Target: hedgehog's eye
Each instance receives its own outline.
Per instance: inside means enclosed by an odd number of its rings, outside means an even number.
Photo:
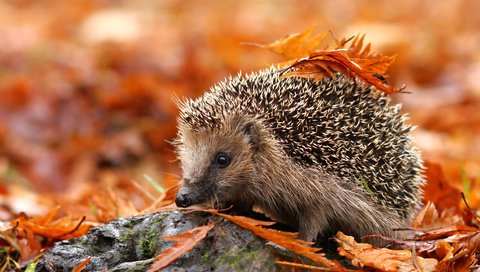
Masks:
[[[216,164],[221,167],[225,167],[229,165],[230,163],[230,158],[227,154],[223,153],[219,153],[216,155],[215,162]]]

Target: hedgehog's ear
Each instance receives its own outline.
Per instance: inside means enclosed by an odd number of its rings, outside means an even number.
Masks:
[[[232,115],[225,119],[227,126],[243,135],[249,142],[254,149],[259,149],[261,144],[262,126],[261,122],[257,119],[249,116]]]
[[[247,120],[242,126],[242,131],[248,139],[252,146],[256,149],[258,149],[260,145],[261,139],[261,125],[259,121],[254,119],[250,119],[252,120]]]

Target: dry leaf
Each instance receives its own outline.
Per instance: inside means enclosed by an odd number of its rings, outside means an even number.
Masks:
[[[191,230],[181,234],[170,236],[163,236],[162,238],[166,240],[175,241],[175,244],[170,248],[156,256],[155,260],[148,270],[148,272],[158,271],[162,269],[190,250],[194,247],[203,239],[204,239],[209,230],[214,227],[214,223],[209,223],[204,226],[197,227]]]
[[[349,50],[339,49],[334,50],[325,50],[317,51],[311,54],[306,58],[299,60],[290,66],[290,68],[296,68],[283,76],[295,76],[309,78],[313,78],[316,82],[326,76],[332,77],[333,72],[339,72],[351,77],[355,75],[359,77],[365,82],[374,86],[379,90],[389,94],[396,93],[402,90],[403,87],[399,89],[395,89],[391,86],[384,83],[382,79],[379,80],[377,71],[385,70],[394,61],[395,57],[389,57],[378,55],[371,55],[372,60],[368,58],[362,59],[359,58],[355,59],[349,57]],[[384,67],[381,69],[377,68],[379,67]]]
[[[466,223],[470,216],[468,211],[463,212],[466,214],[462,221],[460,217],[451,215],[445,219],[440,217],[437,210],[432,202],[428,202],[418,214],[413,221],[412,226],[417,233],[416,241],[427,241],[431,240],[452,238],[455,234],[458,238],[458,239],[466,235],[470,235],[478,230],[477,226]],[[448,221],[444,220],[448,218]]]
[[[371,52],[371,44],[364,45],[364,41],[365,35],[358,35],[351,39],[343,39],[339,42],[335,40],[337,44],[336,49],[330,49],[318,50],[320,44],[324,41],[328,34],[324,32],[307,41],[316,27],[314,26],[302,33],[293,34],[267,45],[256,45],[282,55],[288,59],[287,63],[293,63],[287,68],[295,68],[284,75],[285,77],[292,76],[306,78],[311,78],[315,81],[320,81],[324,76],[333,77],[337,71],[347,76],[352,77],[357,76],[367,83],[374,86],[379,90],[389,94],[401,91],[404,88],[396,89],[385,83],[384,77],[389,67],[395,60],[395,56],[385,56],[379,53]],[[350,47],[346,45],[351,42]]]
[[[475,212],[475,211],[472,210],[468,204],[466,204],[466,207],[463,212],[462,215],[463,220],[467,226],[476,227],[474,228],[480,229],[480,219]]]
[[[318,49],[320,45],[325,39],[328,35],[328,33],[324,32],[313,37],[309,39],[316,27],[315,25],[304,32],[292,34],[284,38],[275,41],[267,45],[249,44],[270,50],[274,52],[282,55],[288,59],[294,59],[306,56]]]
[[[332,270],[328,268],[315,266],[298,263],[283,261],[276,261],[277,266],[278,265],[282,265],[289,266],[293,268],[297,268],[304,269],[308,271],[330,271]]]
[[[480,232],[474,233],[476,234],[461,238],[459,243],[455,242],[454,241],[453,245],[446,243],[441,242],[436,253],[441,259],[437,266],[438,271],[469,271],[471,266],[475,265],[477,261],[475,257],[477,251],[480,247]]]
[[[65,239],[77,237],[85,234],[93,225],[84,222],[84,218],[80,219],[74,219],[70,216],[64,216],[54,220],[52,220],[59,208],[57,207],[52,210],[55,214],[49,213],[44,217],[33,218],[29,218],[24,215],[21,215],[12,221],[12,225],[14,225],[14,228],[18,233],[20,237],[22,232],[27,229],[32,231],[33,234],[53,239]]]
[[[416,249],[422,257],[435,257],[439,262],[437,265],[437,271],[466,271],[478,262],[475,257],[477,251],[480,246],[480,232],[478,223],[478,219],[474,212],[467,206],[463,213],[463,217],[450,215],[448,222],[439,216],[434,204],[429,201],[426,205],[414,220],[413,226],[416,230],[416,236],[414,240],[405,241],[396,243],[411,249]]]
[[[349,56],[351,60],[367,71],[373,74],[385,75],[387,71],[389,66],[395,61],[396,56],[384,56],[378,53],[370,53],[371,45],[369,42],[364,48],[363,43],[366,34],[355,36],[346,54]]]
[[[417,215],[414,219],[412,223],[412,227],[416,229],[420,229],[423,226],[432,226],[437,223],[438,223],[439,215],[434,203],[429,201],[422,209]]]
[[[424,203],[429,201],[433,202],[440,212],[447,209],[454,209],[458,212],[461,199],[461,195],[460,191],[449,184],[444,175],[441,166],[437,164],[430,162],[425,162],[426,172],[425,174],[427,182],[426,186],[424,188],[425,193],[424,196]]]
[[[426,272],[430,271],[434,271],[438,261],[432,258],[424,258],[413,255],[411,251],[405,250],[394,250],[383,248],[374,248],[369,244],[356,242],[353,237],[347,236],[340,232],[336,234],[335,240],[340,244],[338,250],[340,255],[344,256],[352,260],[352,264],[361,268],[366,267],[383,271],[390,271],[394,272],[399,271],[422,271]],[[420,267],[416,267],[417,264]]]
[[[11,220],[10,228],[2,231],[3,238],[14,248],[20,253],[19,263],[21,263],[31,259],[40,253],[41,249],[52,245],[55,241],[77,237],[85,234],[94,225],[84,222],[85,218],[75,219],[69,215],[56,218],[60,208],[58,205],[44,216],[29,218],[24,214],[20,214],[16,219]]]

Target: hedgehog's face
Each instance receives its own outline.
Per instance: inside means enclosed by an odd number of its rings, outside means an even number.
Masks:
[[[192,205],[209,203],[217,207],[223,207],[240,200],[245,193],[249,183],[255,174],[254,160],[255,152],[253,123],[238,117],[231,117],[225,119],[219,128],[192,130],[180,130],[178,139],[177,152],[183,171],[183,183],[176,197],[176,205],[182,207],[187,207]]]

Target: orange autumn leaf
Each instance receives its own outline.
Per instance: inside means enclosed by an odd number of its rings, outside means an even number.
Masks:
[[[411,249],[416,248],[420,255],[424,257],[433,257],[439,261],[436,267],[437,271],[468,271],[477,261],[475,257],[477,252],[480,247],[480,229],[479,219],[474,212],[469,206],[463,212],[463,216],[448,214],[444,212],[440,215],[432,202],[428,202],[425,206],[419,213],[415,219],[412,225],[415,231],[415,239],[403,241],[397,241],[402,245]]]
[[[459,246],[463,249],[457,253],[453,258],[455,261],[452,266],[454,267],[455,271],[463,271],[467,270],[478,262],[476,256],[480,247],[480,232],[479,230],[471,236],[460,239]]]
[[[359,66],[373,74],[385,75],[387,71],[389,66],[395,61],[396,55],[390,56],[385,56],[381,54],[374,52],[370,52],[371,48],[371,43],[368,43],[365,47],[363,44],[365,34],[361,35],[358,35],[354,37],[349,48],[346,52],[350,59],[359,65]]]
[[[93,194],[89,200],[89,203],[96,209],[95,215],[96,219],[100,222],[104,222],[105,223],[113,219],[120,217],[126,217],[139,213],[135,206],[130,199],[127,199],[119,195],[119,193],[115,191],[110,187]]]
[[[454,255],[454,248],[451,244],[447,242],[442,241],[438,243],[437,249],[435,253],[436,253],[436,258],[441,260],[437,266],[441,266],[443,262],[444,263],[449,260],[451,260]]]
[[[15,219],[11,220],[9,227],[2,231],[3,238],[14,248],[20,253],[19,262],[30,260],[39,254],[41,249],[46,246],[50,246],[55,241],[77,237],[85,234],[92,226],[92,224],[84,222],[85,218],[76,219],[71,216],[65,216],[57,217],[60,207],[58,206],[43,216],[28,218],[25,214],[21,214]]]
[[[177,259],[197,245],[202,239],[204,239],[209,230],[210,230],[214,227],[214,223],[210,223],[204,226],[200,226],[181,234],[170,236],[163,236],[162,238],[166,240],[175,241],[175,244],[170,248],[156,256],[155,260],[148,270],[148,272],[158,271],[162,269]]]
[[[440,242],[436,251],[437,255],[443,257],[437,267],[438,271],[468,271],[471,267],[477,263],[476,255],[480,246],[480,222],[479,218],[473,210],[468,205],[462,214],[463,224],[457,222],[456,226],[462,225],[469,229],[469,232],[457,232],[444,240],[449,240],[450,243]]]
[[[80,272],[84,270],[89,262],[90,262],[91,258],[90,256],[88,257],[83,261],[76,265],[72,270],[72,272]]]
[[[455,243],[439,242],[438,248],[436,252],[437,259],[441,259],[437,266],[437,271],[468,271],[471,266],[476,264],[476,260],[475,255],[477,250],[480,246],[480,233],[477,233],[472,236],[462,238],[460,242]]]
[[[379,90],[389,94],[400,92],[404,87],[396,89],[385,83],[384,77],[389,67],[395,60],[396,55],[390,56],[385,56],[376,52],[371,52],[371,44],[369,43],[364,46],[364,39],[365,35],[358,35],[353,38],[347,39],[342,39],[340,42],[334,39],[337,45],[335,49],[327,49],[319,50],[320,44],[324,41],[328,34],[324,32],[308,40],[316,27],[314,26],[302,33],[293,34],[267,45],[256,45],[262,48],[268,49],[274,52],[282,55],[288,59],[287,63],[293,63],[286,69],[295,68],[283,76],[293,76],[305,78],[311,78],[315,81],[320,81],[324,76],[333,77],[338,72],[350,77],[357,76],[367,83],[374,86]]]
[[[454,235],[458,236],[460,238],[475,232],[479,229],[471,226],[460,221],[456,220],[450,216],[449,218],[444,218],[439,215],[437,210],[432,202],[428,202],[413,220],[412,227],[415,229],[417,241],[427,241],[447,238]]]
[[[35,235],[32,230],[28,229],[26,229],[22,232],[24,233],[23,238],[21,238],[17,237],[17,242],[13,245],[16,245],[18,250],[20,254],[18,262],[21,264],[32,259],[39,254],[42,248],[42,244],[40,240],[36,239]]]
[[[462,216],[463,220],[467,226],[475,227],[476,228],[480,229],[480,217],[476,214],[474,210],[472,210],[470,206],[467,203],[466,207],[467,206],[465,210],[463,211]]]
[[[293,268],[298,268],[303,269],[309,271],[330,271],[332,270],[328,268],[315,266],[298,263],[293,262],[281,261],[276,261],[276,264],[279,265],[289,266]]]
[[[58,205],[52,209],[45,215],[36,219],[37,223],[42,225],[46,225],[50,223],[55,217],[59,211],[61,207]]]
[[[425,175],[426,177],[427,183],[424,187],[424,202],[430,201],[434,203],[437,208],[441,211],[448,209],[455,209],[458,213],[459,209],[459,205],[461,202],[461,194],[459,190],[452,186],[450,184],[446,178],[442,170],[442,167],[438,164],[426,161],[425,164],[426,171]]]
[[[424,258],[417,256],[408,250],[395,250],[384,248],[373,248],[370,244],[364,243],[358,243],[351,237],[339,232],[335,235],[335,239],[339,245],[338,251],[340,255],[344,256],[351,260],[353,265],[361,268],[366,267],[381,271],[422,271],[426,272],[431,271],[436,271],[437,260],[432,258]]]
[[[85,218],[75,219],[70,216],[64,216],[57,219],[53,220],[59,211],[59,207],[56,207],[44,216],[35,218],[28,218],[23,214],[11,221],[11,222],[20,237],[25,229],[31,230],[33,234],[53,239],[65,239],[77,237],[85,234],[93,225],[84,223]]]
[[[416,216],[414,219],[412,223],[412,227],[417,229],[422,227],[423,226],[430,226],[436,223],[438,223],[439,216],[438,212],[433,203],[429,201]]]
[[[340,72],[350,77],[357,76],[367,83],[373,85],[379,90],[389,94],[396,93],[402,90],[404,88],[396,89],[384,83],[377,71],[385,70],[393,61],[395,57],[390,57],[376,56],[374,60],[366,59],[352,59],[349,55],[350,50],[339,49],[334,50],[325,50],[317,51],[311,54],[306,58],[300,59],[289,67],[296,69],[284,75],[285,76],[294,76],[308,78],[313,78],[316,82],[326,76],[332,77],[333,72]],[[381,69],[377,67],[385,67]]]
[[[283,56],[289,59],[294,59],[306,56],[315,51],[325,39],[328,35],[328,33],[324,32],[315,36],[310,38],[316,27],[315,25],[304,32],[292,34],[266,45],[262,45],[250,43],[246,45],[251,45],[270,50]]]
[[[175,198],[179,188],[179,186],[178,182],[167,188],[163,197],[163,201],[164,201],[167,203],[173,203],[175,200]]]
[[[203,210],[218,215],[236,224],[245,229],[249,230],[259,237],[266,239],[295,253],[308,258],[325,266],[334,271],[346,271],[344,267],[338,262],[327,259],[323,253],[316,253],[321,249],[309,246],[314,243],[296,239],[296,233],[287,232],[263,228],[265,226],[273,224],[273,222],[265,222],[242,216],[234,216],[221,213],[216,210]]]
[[[32,230],[34,234],[44,236],[42,237],[57,239],[67,239],[80,236],[85,234],[91,227],[90,225],[82,225],[84,218],[77,220],[75,220],[68,216],[55,220],[55,221],[48,225],[44,225],[38,224],[23,217],[14,220],[14,222],[18,224],[17,229],[28,229]]]

